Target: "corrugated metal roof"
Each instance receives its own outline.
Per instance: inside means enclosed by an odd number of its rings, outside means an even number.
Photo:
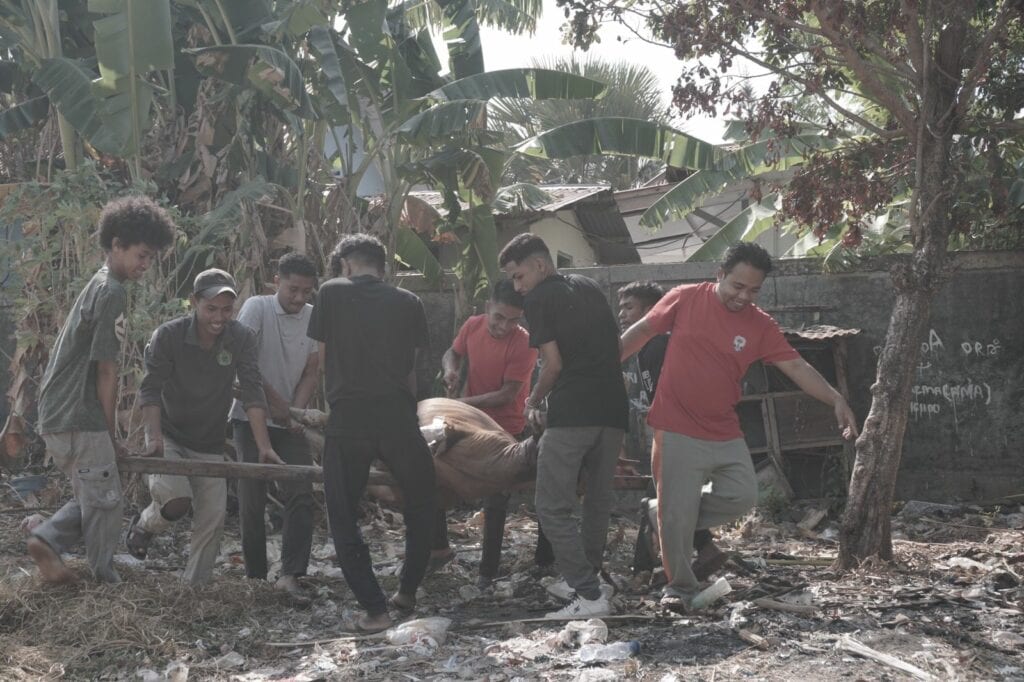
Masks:
[[[807,340],[826,340],[844,337],[851,337],[859,334],[862,330],[853,328],[847,329],[829,325],[813,325],[800,328],[781,328],[784,334],[794,336]]]
[[[539,185],[537,186],[551,197],[551,201],[535,210],[526,212],[520,212],[520,214],[551,212],[563,209],[579,201],[606,191],[610,191],[610,187],[606,185]],[[410,195],[422,200],[443,214],[443,199],[441,193],[432,191],[412,191]],[[468,208],[468,204],[463,204],[463,208]]]

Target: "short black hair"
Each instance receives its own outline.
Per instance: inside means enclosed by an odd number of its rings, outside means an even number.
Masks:
[[[550,261],[551,257],[550,250],[542,238],[531,233],[522,233],[510,240],[499,254],[499,261],[501,268],[511,262],[520,263],[531,256],[540,255]]]
[[[618,294],[619,298],[628,297],[635,298],[647,307],[652,307],[665,295],[665,291],[663,287],[654,281],[646,280],[648,281],[635,281],[630,283],[619,289]]]
[[[501,279],[494,285],[491,296],[491,301],[522,309],[524,304],[522,294],[516,291],[513,282],[507,279]]]
[[[292,275],[297,275],[311,278],[315,281],[317,277],[317,270],[315,265],[312,260],[303,254],[295,252],[291,252],[282,256],[278,261],[277,272],[279,276],[286,277]]]
[[[731,272],[734,267],[740,263],[744,263],[761,271],[766,275],[772,271],[773,267],[771,256],[765,248],[756,243],[739,241],[735,243],[728,248],[721,263],[722,270],[726,273]]]
[[[99,242],[102,249],[110,252],[113,247],[113,239],[117,239],[120,247],[125,248],[141,243],[159,251],[172,243],[176,229],[174,222],[166,211],[150,198],[142,195],[132,195],[111,200],[103,207],[99,220]]]
[[[330,255],[330,263],[331,275],[337,278],[341,273],[341,259],[358,261],[365,265],[376,267],[379,272],[383,272],[385,268],[386,258],[385,248],[379,239],[367,233],[354,233],[345,236],[340,240]]]

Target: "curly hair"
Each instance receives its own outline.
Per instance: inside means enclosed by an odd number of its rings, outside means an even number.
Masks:
[[[296,275],[310,278],[316,281],[317,275],[317,270],[315,265],[312,260],[305,255],[295,252],[291,252],[284,255],[279,259],[277,270],[279,276],[286,277],[292,275]]]
[[[115,238],[122,249],[141,243],[154,249],[160,250],[170,245],[174,238],[176,227],[168,213],[153,200],[146,196],[137,195],[118,198],[110,201],[103,207],[99,220],[99,244],[106,251],[112,250]]]

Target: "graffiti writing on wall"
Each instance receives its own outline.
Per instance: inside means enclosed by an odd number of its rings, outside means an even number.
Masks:
[[[967,408],[986,408],[994,402],[993,387],[985,378],[988,374],[985,370],[986,361],[997,359],[1003,353],[1003,345],[998,338],[984,340],[970,339],[947,345],[935,329],[930,329],[926,340],[921,343],[920,354],[917,369],[917,381],[912,388],[912,398],[909,409],[910,415],[914,421],[933,418],[950,413],[954,419]],[[876,355],[881,352],[881,345],[874,348]],[[971,378],[972,372],[979,378]]]

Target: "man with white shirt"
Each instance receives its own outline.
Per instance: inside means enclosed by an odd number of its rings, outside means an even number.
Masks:
[[[305,408],[317,386],[319,367],[318,345],[306,335],[313,307],[309,303],[317,282],[316,266],[302,254],[288,253],[280,259],[274,281],[277,287],[277,294],[249,297],[242,306],[237,319],[256,333],[258,349],[258,364],[271,417],[268,430],[273,448],[287,465],[312,465],[311,452],[298,424],[290,420],[289,407]],[[280,573],[275,585],[295,597],[302,597],[297,578],[306,574],[310,554],[313,524],[312,486],[309,481],[279,482],[280,501],[284,506]],[[247,578],[266,579],[268,572],[264,513],[267,495],[267,482],[241,478],[238,483],[242,545]],[[257,463],[259,454],[243,405],[236,399],[230,414],[239,461]]]

